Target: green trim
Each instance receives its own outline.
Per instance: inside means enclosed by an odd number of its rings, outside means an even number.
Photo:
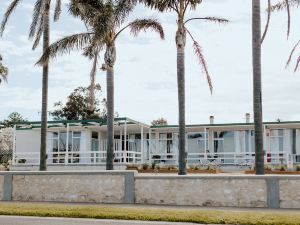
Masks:
[[[186,125],[187,128],[200,127],[215,127],[226,126],[224,127],[231,126],[254,126],[254,123],[224,123],[222,124],[198,124]],[[300,121],[286,121],[282,122],[266,122],[262,124],[264,125],[273,125],[296,124],[300,124]],[[177,128],[180,126],[176,125],[165,125],[161,126],[153,126],[149,127],[152,129],[167,128]]]
[[[48,124],[55,124],[60,123],[64,124],[84,123],[89,123],[93,122],[98,123],[103,123],[107,121],[103,119],[91,119],[89,120],[64,120],[52,121],[48,121]],[[18,125],[28,125],[41,124],[41,122],[39,121],[31,121],[33,122],[28,121],[30,122],[20,122],[15,124]],[[120,121],[127,120],[127,118],[115,118],[115,121]]]
[[[107,125],[106,120],[102,119],[91,119],[87,120],[68,120],[52,121],[48,121],[48,128],[53,128],[66,127],[68,123],[70,127],[74,127],[79,126],[85,127],[98,126],[96,125],[102,126]],[[252,126],[255,124],[253,123],[223,123],[219,124],[196,124],[186,125],[187,128],[202,127],[219,127],[240,126]],[[16,123],[17,127],[17,130],[29,130],[42,127],[41,126],[41,122],[37,121],[32,121],[34,122],[24,122]],[[268,122],[262,123],[265,125],[275,125],[296,124],[300,124],[300,121],[284,121],[280,122]],[[132,124],[136,124],[136,123],[128,121],[130,119],[126,117],[121,117],[119,118],[115,118],[115,122],[119,122],[119,125],[124,125],[126,121],[128,125]],[[150,126],[150,129],[177,128],[178,128],[178,125],[166,125],[162,126]],[[32,127],[28,128],[23,128],[21,127],[25,125],[29,125]],[[56,124],[62,124],[65,126],[60,126]],[[93,123],[97,123],[98,124],[93,124]]]
[[[77,127],[75,126],[85,127],[98,126],[96,125],[102,126],[107,125],[107,121],[103,119],[91,119],[87,120],[66,120],[52,121],[48,121],[48,128],[55,128],[66,127],[68,123],[70,127]],[[22,129],[30,130],[36,128],[41,128],[41,122],[39,121],[34,121],[30,122],[22,122],[16,123],[16,129],[19,130],[24,130]],[[129,122],[130,119],[126,117],[121,117],[119,118],[115,118],[115,122],[118,122],[120,126],[126,123],[129,124],[136,124],[133,122]],[[32,126],[29,128],[25,128],[22,126]],[[63,124],[61,125],[56,125],[58,124]]]

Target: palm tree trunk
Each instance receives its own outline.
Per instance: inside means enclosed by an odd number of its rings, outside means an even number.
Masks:
[[[116,57],[116,52],[114,44],[113,46],[108,46],[105,55],[105,60],[107,68],[107,155],[106,166],[106,170],[113,170],[114,152],[114,65]]]
[[[113,170],[114,150],[114,68],[110,66],[107,70],[107,160],[106,169],[109,170]]]
[[[177,74],[178,96],[179,118],[179,158],[178,157],[179,169],[178,174],[181,175],[186,175],[186,155],[187,157],[186,148],[186,136],[185,113],[185,52],[186,36],[186,32],[184,27],[183,18],[181,18],[178,22],[178,29],[176,35],[177,57]]]
[[[48,76],[49,72],[48,63],[43,66],[42,91],[42,102],[41,123],[41,133],[40,164],[40,171],[45,171],[47,168],[47,156],[46,152],[47,144],[47,126],[48,94]],[[50,1],[47,1],[46,5],[45,6],[44,17],[43,38],[43,50],[45,51],[49,46],[50,40],[49,42],[50,36],[49,28],[50,26],[50,20],[49,16],[50,10]]]
[[[263,138],[263,130],[262,107],[262,92],[261,69],[261,23],[260,0],[252,0],[252,31],[253,35],[252,39],[253,45],[253,95],[254,115],[255,137],[255,166],[257,175],[264,175],[264,161]]]
[[[95,108],[95,82],[96,78],[97,64],[98,55],[95,55],[94,58],[92,69],[90,75],[90,79],[89,96],[89,109],[91,113],[94,112]]]

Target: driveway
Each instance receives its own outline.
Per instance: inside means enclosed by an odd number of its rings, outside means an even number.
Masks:
[[[6,216],[0,216],[0,225],[139,225],[137,224],[145,225],[193,225],[190,223],[177,223],[155,222],[151,222],[131,221],[108,220],[83,219],[79,219],[61,218],[48,218],[30,217],[26,217]]]

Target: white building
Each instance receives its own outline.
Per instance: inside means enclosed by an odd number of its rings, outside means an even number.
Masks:
[[[106,156],[106,128],[105,121],[99,120],[85,120],[81,121],[53,121],[48,123],[47,162],[49,170],[72,169],[99,169],[104,168]],[[197,165],[213,163],[224,165],[251,165],[254,161],[254,127],[249,120],[245,123],[223,124],[214,124],[212,117],[209,124],[187,125],[187,164],[192,165]],[[128,164],[149,164],[154,163],[164,165],[177,165],[178,157],[178,125],[158,126],[152,126],[127,118],[115,118],[115,168],[124,168]],[[264,123],[264,149],[266,153],[265,164],[291,164],[300,163],[300,121],[291,122],[274,122]],[[15,126],[15,140],[13,158],[13,170],[34,170],[38,168],[39,162],[40,140],[40,122],[26,122]]]

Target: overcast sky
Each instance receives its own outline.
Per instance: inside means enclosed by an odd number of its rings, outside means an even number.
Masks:
[[[244,122],[246,112],[252,112],[251,17],[251,0],[204,0],[202,5],[194,12],[189,13],[188,16],[217,16],[229,19],[231,23],[225,26],[211,23],[202,23],[195,21],[187,25],[202,46],[214,84],[214,92],[211,97],[205,77],[202,73],[192,49],[192,42],[188,41],[186,51],[186,119],[188,124],[199,123],[207,123],[210,115],[214,115],[217,123],[230,122]],[[177,124],[177,117],[176,50],[174,40],[176,28],[176,17],[173,13],[161,14],[138,6],[127,21],[137,18],[157,18],[162,22],[165,29],[166,41],[160,41],[158,35],[154,33],[141,34],[138,38],[133,38],[127,32],[118,40],[115,85],[115,109],[120,115],[147,123],[160,117],[166,118],[170,124]],[[24,0],[20,6],[11,18],[4,36],[0,41],[0,51],[4,59],[4,63],[10,68],[9,83],[0,86],[0,120],[5,118],[10,112],[17,111],[30,120],[40,120],[41,96],[41,68],[33,66],[41,53],[40,47],[35,53],[31,51],[31,44],[27,38],[34,0]],[[290,51],[292,47],[300,36],[300,21],[299,10],[295,9],[293,13],[292,30],[289,42],[286,37],[286,28],[287,18],[284,12],[273,15],[268,35],[263,46],[263,109],[265,121],[273,121],[279,118],[283,120],[300,120],[300,72],[294,74],[292,68],[285,70],[284,66]],[[49,95],[49,110],[53,109],[54,102],[65,101],[69,93],[76,87],[89,84],[89,75],[91,63],[77,52],[59,58],[50,64]],[[80,20],[72,19],[64,6],[62,19],[56,23],[52,23],[51,36],[51,41],[76,32],[84,31],[84,27]],[[97,74],[97,80],[103,88],[103,98],[106,94],[105,87],[105,73],[100,70]],[[0,11],[1,17],[11,0],[0,0]],[[263,14],[263,25],[266,19],[265,11]],[[102,57],[100,63],[104,62]]]

